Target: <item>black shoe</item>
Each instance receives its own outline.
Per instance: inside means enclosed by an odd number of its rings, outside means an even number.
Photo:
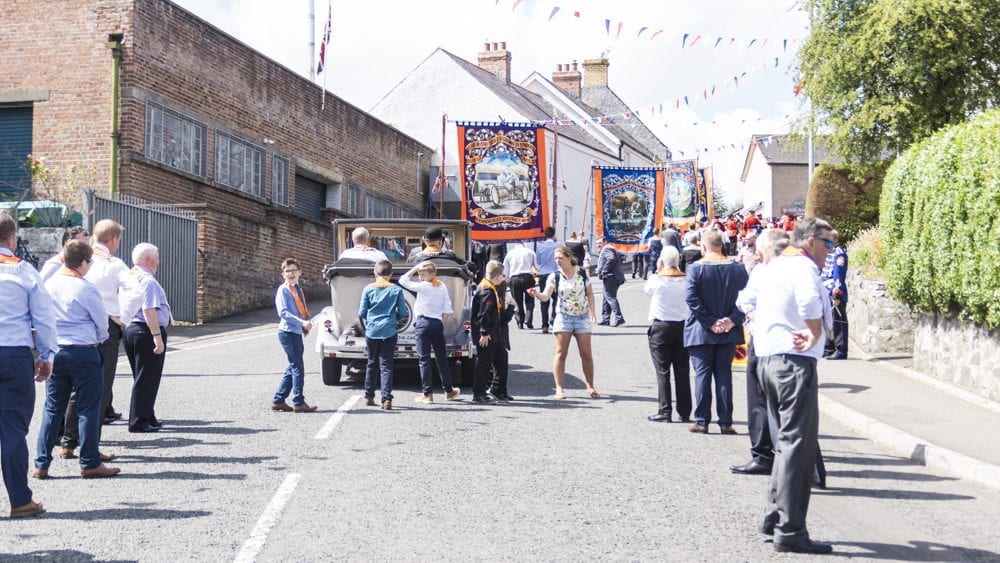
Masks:
[[[119,420],[124,416],[119,412],[115,412],[113,408],[109,408],[105,413],[105,417],[110,419]]]
[[[647,420],[654,422],[672,422],[672,415],[669,413],[657,413],[659,414],[652,415],[647,417]]]
[[[115,422],[118,419],[116,419],[112,417],[105,417],[102,421],[102,425],[109,425]]]
[[[680,417],[679,418],[679,422],[684,423],[688,423],[691,421],[689,416],[682,416]]]
[[[475,395],[472,400],[474,403],[481,404],[493,404],[496,402],[495,398],[489,395]]]
[[[508,402],[503,392],[498,391],[490,390],[488,396],[492,398],[495,402],[500,403],[506,403]]]
[[[826,490],[827,487],[825,478],[821,479],[814,479],[811,483],[811,487],[822,490]]]
[[[528,324],[526,325],[528,330],[534,330],[534,328],[532,324]]]
[[[612,325],[614,327],[618,327],[626,324],[626,323],[623,319],[617,322]]]
[[[157,420],[153,420],[153,421],[148,423],[148,425],[157,429],[161,429],[163,427],[163,423],[162,422]]]
[[[161,427],[147,423],[135,428],[129,428],[129,433],[154,433],[160,431]]]
[[[518,328],[521,330],[523,330],[525,328],[523,324],[518,324]]]
[[[809,539],[805,539],[796,542],[788,543],[780,543],[776,541],[774,544],[774,550],[777,552],[786,552],[810,554],[824,554],[833,552],[832,545],[823,543],[815,542]]]
[[[609,321],[601,321],[596,323],[598,325],[605,326],[609,326]]]
[[[762,464],[752,459],[751,461],[743,465],[736,465],[730,466],[731,472],[739,474],[756,475],[771,474],[771,466]]]
[[[510,394],[505,391],[503,393],[503,399],[508,402],[511,402],[515,400]]]

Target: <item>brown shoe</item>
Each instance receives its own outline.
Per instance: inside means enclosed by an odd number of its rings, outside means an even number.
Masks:
[[[44,468],[33,468],[30,473],[31,477],[37,479],[41,480],[48,479],[49,477],[48,469]]]
[[[720,433],[726,435],[736,435],[737,431],[731,426],[721,426],[720,429]]]
[[[392,402],[387,400],[388,401],[383,401],[381,407],[382,410],[392,410]]]
[[[458,387],[453,387],[451,391],[446,392],[445,397],[448,402],[455,399],[460,395],[461,391]]]
[[[100,452],[99,457],[101,462],[106,462],[114,460],[117,456],[114,454]]]
[[[42,503],[31,501],[24,505],[11,509],[10,518],[23,518],[37,515],[45,511]]]
[[[317,406],[311,406],[306,403],[301,404],[303,405],[296,405],[291,409],[296,413],[311,413],[317,410]]]
[[[423,394],[423,395],[416,397],[415,400],[416,403],[427,404],[433,404],[433,394]]]
[[[374,397],[365,397],[364,400],[364,406],[375,406],[375,401]]]
[[[705,426],[702,426],[697,424],[693,424],[687,429],[693,433],[698,433],[707,434],[709,429]]]
[[[285,401],[272,403],[271,408],[272,411],[285,412],[292,412],[293,408],[285,402]]]
[[[116,476],[120,473],[120,469],[101,464],[100,466],[92,469],[81,469],[81,476],[86,479],[91,478],[104,478]]]
[[[58,456],[63,459],[73,459],[77,458],[74,451],[74,448],[68,448],[62,447],[59,451]]]

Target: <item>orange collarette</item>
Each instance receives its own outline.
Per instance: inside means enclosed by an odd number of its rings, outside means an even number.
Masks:
[[[15,256],[9,256],[5,254],[0,254],[0,263],[7,264],[17,264],[23,261],[21,259]]]
[[[296,306],[296,308],[301,318],[309,318],[310,314],[306,307],[304,295],[300,295],[300,289],[298,285],[292,285],[285,283],[291,293]]]
[[[68,267],[64,267],[59,270],[58,274],[59,273],[64,275],[68,275],[73,277],[82,278],[84,277],[82,273],[75,269]]]

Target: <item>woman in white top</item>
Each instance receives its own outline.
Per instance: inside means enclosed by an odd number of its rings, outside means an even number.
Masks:
[[[672,245],[665,246],[657,263],[659,270],[649,277],[644,286],[644,292],[651,297],[649,312],[650,327],[647,332],[649,348],[653,365],[656,372],[658,389],[658,412],[646,418],[654,422],[672,422],[672,411],[670,373],[672,365],[676,391],[676,408],[681,421],[688,422],[692,408],[690,384],[689,354],[683,343],[684,324],[689,314],[689,308],[686,302],[687,281],[684,273],[678,269],[680,255],[676,248]]]
[[[433,351],[445,394],[446,400],[452,400],[460,394],[460,389],[452,386],[452,379],[448,363],[443,327],[444,316],[453,314],[452,303],[446,286],[436,278],[436,265],[430,261],[422,261],[398,278],[399,284],[405,288],[416,293],[414,307],[416,344],[423,395],[416,398],[416,402],[426,404],[433,403],[433,376],[431,360],[431,351]],[[418,281],[414,281],[412,277],[418,277]]]
[[[558,299],[557,314],[553,324],[556,346],[553,362],[553,372],[555,387],[554,399],[565,399],[563,386],[565,373],[565,366],[570,340],[575,336],[583,368],[588,395],[595,400],[602,397],[594,387],[594,364],[591,344],[592,328],[596,322],[594,293],[588,279],[580,273],[572,251],[566,246],[561,246],[554,251],[558,270],[548,277],[544,291],[540,293],[531,290],[532,295],[547,303],[558,290]]]

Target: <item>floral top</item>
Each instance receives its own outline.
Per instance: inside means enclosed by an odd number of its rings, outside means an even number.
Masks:
[[[548,276],[546,284],[546,291],[550,285],[557,286],[557,292],[559,300],[559,309],[562,314],[574,316],[580,316],[589,313],[589,307],[586,295],[587,280],[578,272],[571,280],[567,278],[558,270]]]

